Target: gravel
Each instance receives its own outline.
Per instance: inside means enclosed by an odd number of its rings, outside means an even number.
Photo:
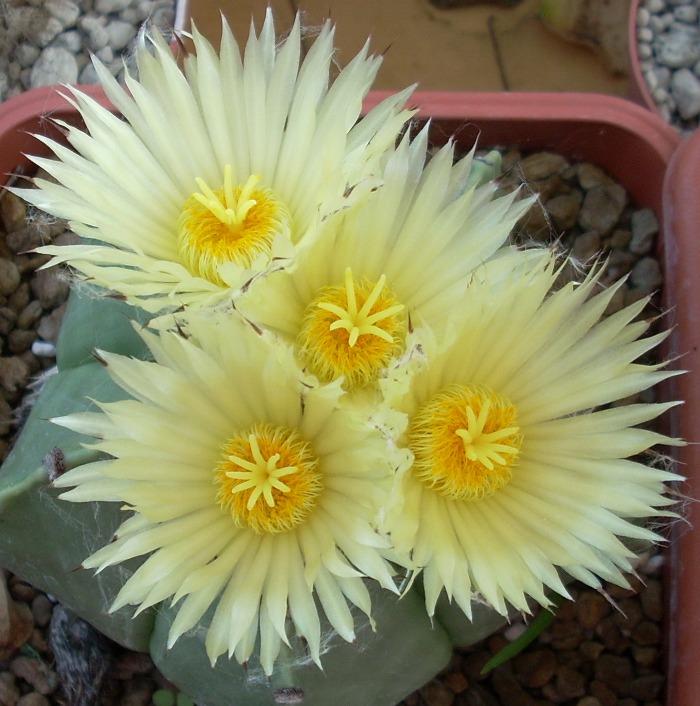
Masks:
[[[637,16],[637,46],[641,70],[650,92],[663,118],[685,133],[696,129],[700,124],[700,4],[695,0],[645,0],[641,3]]]
[[[479,672],[488,659],[526,628],[520,618],[485,641],[465,650],[456,650],[448,669],[402,702],[406,706],[661,706],[664,681],[661,653],[663,611],[662,555],[653,553],[643,558],[637,570],[643,581],[631,576],[634,592],[607,585],[607,595],[573,583],[571,589],[577,600],[563,604],[551,626],[523,653],[485,676]],[[176,691],[159,673],[148,655],[130,652],[110,642],[37,589],[0,569],[0,705],[5,706],[50,706],[69,703],[79,706],[150,706],[157,690]],[[607,256],[604,285],[630,274],[609,309],[608,314],[662,287],[661,270],[653,254],[658,224],[651,210],[634,208],[623,188],[592,163],[571,163],[562,156],[545,152],[524,156],[515,150],[504,153],[503,191],[525,183],[525,190],[541,193],[540,203],[516,227],[518,242],[550,242],[556,237],[564,248],[571,250],[585,267],[602,253]],[[37,270],[46,260],[26,250],[48,240],[66,242],[75,238],[62,223],[45,219],[6,191],[0,197],[0,456],[4,456],[18,429],[33,378],[54,366],[55,342],[69,289],[60,269]],[[63,649],[77,629],[82,636],[80,644],[96,652],[105,668],[95,673],[90,684],[101,686],[99,700],[77,696],[75,674],[70,666],[77,655]],[[2,633],[3,584],[9,587],[10,630]],[[640,398],[651,401],[646,392]]]
[[[31,88],[64,83],[96,84],[97,77],[89,55],[94,54],[119,78],[123,76],[124,62],[129,62],[133,43],[141,27],[150,24],[167,31],[172,29],[175,17],[175,0],[16,0],[0,3],[0,102]]]

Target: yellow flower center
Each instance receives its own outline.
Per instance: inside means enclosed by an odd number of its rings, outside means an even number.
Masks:
[[[318,460],[308,442],[303,441],[298,432],[279,426],[268,424],[256,424],[245,433],[234,436],[223,445],[221,460],[215,469],[215,483],[218,487],[217,500],[223,510],[229,511],[236,526],[247,527],[260,534],[273,534],[289,530],[303,522],[314,508],[322,488],[321,475],[318,469]]]
[[[272,243],[277,233],[290,234],[291,220],[288,211],[271,190],[257,187],[261,177],[253,174],[243,185],[233,185],[231,165],[225,165],[223,187],[214,192],[199,176],[195,180],[202,193],[195,192],[185,201],[178,222],[178,245],[181,261],[195,275],[219,285],[224,285],[218,269],[221,264],[232,262],[242,267],[249,267],[258,255],[271,253]]]
[[[466,385],[456,385],[444,389],[420,407],[412,422],[409,434],[409,445],[415,456],[414,472],[425,484],[453,500],[477,500],[491,495],[510,481],[523,439],[517,420],[517,410],[506,398],[485,387]]]
[[[346,268],[344,284],[324,287],[306,309],[297,343],[300,357],[313,373],[325,383],[344,376],[346,390],[361,387],[374,382],[393,357],[403,351],[406,331],[406,319],[403,306],[386,286],[386,278],[383,274],[375,284],[365,280],[356,282],[350,268]]]

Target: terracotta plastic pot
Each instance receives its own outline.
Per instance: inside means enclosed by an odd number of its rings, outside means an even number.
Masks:
[[[700,133],[679,148],[681,140],[677,132],[651,112],[620,98],[583,94],[511,93],[416,93],[411,102],[421,107],[418,119],[432,118],[432,139],[437,145],[452,138],[467,149],[477,139],[482,146],[513,145],[525,150],[553,150],[577,161],[589,161],[604,169],[624,186],[638,207],[652,207],[663,227],[659,245],[666,276],[665,295],[667,305],[675,310],[676,331],[671,351],[691,351],[679,364],[691,369],[696,367],[700,332],[700,311],[693,310],[694,272],[700,259],[700,241],[692,238],[700,220]],[[700,535],[688,530],[670,546],[668,608],[669,704],[676,706],[696,706],[700,687],[700,678],[690,681],[700,658],[700,566]],[[55,88],[31,91],[0,105],[0,185],[15,167],[29,165],[23,153],[46,153],[44,146],[28,132],[60,134],[46,117],[79,124],[79,116]],[[684,414],[672,419],[672,432],[690,439],[698,438],[691,427],[696,417],[693,405],[700,405],[700,389],[693,389],[692,376],[679,377],[669,394],[686,400]],[[684,473],[700,475],[700,446],[683,449]],[[91,86],[81,88],[104,105],[110,105],[99,88]],[[365,103],[368,108],[380,101],[386,94],[373,92]],[[693,507],[689,509],[689,520],[693,519]]]
[[[558,152],[574,160],[588,161],[604,169],[624,186],[638,206],[652,208],[660,220],[663,208],[662,197],[664,176],[667,164],[681,140],[676,131],[661,120],[633,103],[616,97],[584,93],[444,93],[416,92],[410,104],[420,107],[418,118],[432,118],[434,125],[432,137],[436,143],[443,143],[452,136],[464,146],[471,146],[476,139],[483,146],[515,145],[527,151],[544,149]],[[389,94],[382,92],[370,94],[367,107],[374,105]]]
[[[664,187],[664,233],[666,276],[665,293],[667,305],[672,308],[671,321],[675,326],[671,343],[672,349],[681,356],[676,367],[688,370],[689,374],[673,379],[669,396],[686,401],[682,413],[671,419],[676,423],[671,432],[694,443],[679,450],[682,473],[688,477],[688,493],[694,501],[700,497],[700,451],[698,427],[698,411],[700,403],[700,387],[697,374],[700,370],[700,308],[698,304],[698,270],[700,266],[700,240],[697,235],[700,224],[700,131],[696,131],[676,151],[669,165]],[[700,662],[700,507],[694,502],[689,502],[684,514],[687,522],[675,524],[668,553],[670,559],[667,604],[667,629],[668,689],[666,703],[673,706],[697,706],[700,699],[700,672],[697,666]]]
[[[47,150],[33,134],[40,134],[61,140],[61,130],[55,121],[63,121],[76,125],[83,124],[76,109],[65,97],[71,94],[66,88],[58,86],[48,86],[31,90],[14,97],[0,105],[0,186],[4,186],[13,171],[20,173],[32,165],[26,154],[46,154]],[[111,106],[101,86],[84,85],[77,87],[104,106]]]

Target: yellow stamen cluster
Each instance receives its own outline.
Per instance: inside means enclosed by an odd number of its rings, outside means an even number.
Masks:
[[[322,382],[329,382],[344,376],[346,389],[359,388],[374,382],[392,358],[403,351],[405,343],[406,319],[403,306],[386,285],[386,278],[383,274],[377,282],[355,281],[351,269],[347,267],[343,284],[323,288],[307,308],[297,342],[300,358]]]
[[[193,274],[220,285],[224,284],[218,270],[221,264],[231,262],[247,268],[259,254],[271,254],[273,239],[279,234],[290,234],[291,219],[287,210],[271,190],[257,187],[262,177],[252,174],[243,185],[234,185],[231,166],[225,165],[223,187],[216,191],[212,190],[203,179],[198,177],[195,181],[201,192],[195,192],[184,203],[178,222],[178,247],[181,261]]]
[[[244,433],[235,435],[224,444],[222,451],[222,459],[214,470],[214,481],[218,488],[217,501],[224,510],[229,511],[235,524],[240,527],[247,527],[260,534],[285,532],[305,521],[315,506],[317,498],[322,489],[321,474],[318,469],[318,461],[309,443],[304,441],[297,432],[284,427],[258,423]]]
[[[453,500],[475,500],[489,496],[511,480],[513,467],[517,460],[522,441],[515,407],[504,397],[485,387],[464,385],[456,385],[444,389],[420,407],[413,420],[410,432],[410,446],[415,456],[414,473],[427,485]]]

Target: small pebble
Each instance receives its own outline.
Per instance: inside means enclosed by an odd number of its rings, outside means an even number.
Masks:
[[[44,49],[30,71],[30,88],[35,88],[57,84],[71,84],[77,82],[78,74],[78,67],[75,57],[66,49],[62,47],[50,46]]]
[[[15,658],[10,665],[10,669],[15,676],[25,681],[39,693],[45,695],[51,694],[58,687],[58,681],[55,673],[49,666],[49,665],[40,659],[29,657],[20,656]]]
[[[696,118],[700,113],[700,79],[689,68],[682,68],[674,73],[671,80],[671,94],[674,100],[679,114],[682,119],[689,120]]]

